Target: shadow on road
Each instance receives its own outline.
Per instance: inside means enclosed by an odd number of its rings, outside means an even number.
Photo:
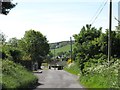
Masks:
[[[32,90],[36,89],[37,86],[44,85],[44,84],[37,82],[36,84],[29,88],[31,89],[28,90]]]
[[[33,72],[36,73],[43,73],[41,72]]]
[[[43,85],[45,84],[39,83],[38,82],[35,86]]]

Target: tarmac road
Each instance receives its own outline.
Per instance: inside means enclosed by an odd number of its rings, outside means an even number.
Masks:
[[[35,74],[39,79],[39,84],[41,85],[37,86],[38,87],[34,90],[41,88],[83,88],[79,83],[77,80],[77,76],[71,74],[63,70],[43,70],[43,72],[41,73],[35,73]]]

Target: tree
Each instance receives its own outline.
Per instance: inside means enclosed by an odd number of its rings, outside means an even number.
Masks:
[[[49,52],[47,56],[45,58],[44,62],[49,63],[53,60],[52,57],[54,56],[52,52]]]
[[[1,10],[2,8],[1,13],[2,14],[7,15],[10,11],[10,10],[16,6],[17,4],[18,3],[14,4],[9,0],[1,0],[3,1],[0,0],[0,4],[2,5]]]
[[[7,56],[5,52],[4,51],[0,51],[0,59],[4,59],[8,57]]]
[[[102,28],[96,29],[97,28],[90,26],[92,25],[86,25],[85,27],[84,25],[79,34],[75,34],[74,36],[75,40],[75,46],[76,46],[74,50],[74,54],[77,54],[75,55],[78,63],[82,72],[84,71],[84,69],[85,63],[89,61],[89,59],[94,57],[94,55],[98,54],[100,49],[99,43],[97,38],[98,38],[100,37],[102,32],[101,33]]]
[[[36,61],[37,61],[39,65],[39,69],[44,58],[49,52],[49,45],[47,40],[45,36],[41,35],[43,34],[39,32],[34,30],[28,30],[30,31],[26,31],[24,36],[20,42],[21,42],[21,47],[27,54],[28,55],[30,56],[31,60]]]
[[[18,45],[18,40],[15,36],[14,38],[10,38],[8,42],[8,44],[12,46],[13,47],[17,47]]]
[[[65,53],[62,51],[60,52],[58,52],[57,55],[58,56],[61,58]]]
[[[21,53],[22,53],[19,49],[11,48],[13,49],[9,50],[10,55],[11,55],[14,62],[16,63],[20,61],[21,59]]]
[[[1,45],[5,44],[6,38],[5,34],[2,32],[0,32],[0,43]]]
[[[112,39],[111,46],[111,50],[112,52],[111,53],[113,57],[115,57],[120,58],[120,53],[119,55],[120,51],[120,30],[119,32],[120,29],[118,28],[117,27],[117,31],[112,31],[111,36],[111,41]],[[118,27],[120,27],[119,25]]]

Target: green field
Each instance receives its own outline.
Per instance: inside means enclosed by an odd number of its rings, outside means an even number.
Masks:
[[[55,55],[57,55],[57,53],[62,52],[69,52],[71,49],[71,45],[67,44],[69,45],[62,46],[64,47],[56,48],[55,51]],[[74,49],[75,45],[73,43],[72,47],[72,51]],[[54,49],[51,49],[51,51],[54,55]]]

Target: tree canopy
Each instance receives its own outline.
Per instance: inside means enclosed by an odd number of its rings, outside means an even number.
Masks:
[[[0,13],[6,15],[10,12],[10,10],[16,6],[17,4],[18,3],[14,4],[9,0],[4,0],[2,1],[0,0],[0,4],[2,7],[1,8],[1,12]]]
[[[4,33],[2,32],[0,32],[0,45],[3,45],[5,43],[6,39],[6,37]]]
[[[45,36],[41,35],[43,34],[39,32],[34,30],[28,30],[30,31],[26,31],[24,36],[19,43],[20,43],[22,49],[29,55],[31,59],[35,61],[39,61],[39,60],[44,58],[49,52],[49,45],[47,40]]]

